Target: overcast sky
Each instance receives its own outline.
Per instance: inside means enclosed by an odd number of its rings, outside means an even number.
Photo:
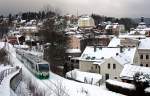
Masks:
[[[0,14],[17,13],[17,12],[26,11],[37,11],[43,8],[43,6],[51,5],[52,6],[56,8],[59,8],[63,11],[61,12],[66,14],[68,13],[73,14],[77,14],[77,10],[78,10],[78,14],[88,14],[95,13],[107,16],[124,17],[139,17],[143,16],[146,17],[150,17],[150,0],[0,0]]]

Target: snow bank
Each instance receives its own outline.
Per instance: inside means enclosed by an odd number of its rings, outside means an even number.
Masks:
[[[81,82],[88,83],[96,85],[98,83],[99,83],[100,80],[102,80],[102,75],[94,73],[84,72],[80,71],[76,69],[71,71],[67,73],[66,72],[66,77],[76,80]]]

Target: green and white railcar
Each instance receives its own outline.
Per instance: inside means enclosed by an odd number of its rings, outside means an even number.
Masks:
[[[24,64],[34,75],[40,79],[45,79],[49,78],[49,74],[50,70],[49,63],[46,61],[36,56],[26,52],[23,50],[18,50],[16,51],[17,55],[17,58],[21,60],[20,61],[24,63]]]

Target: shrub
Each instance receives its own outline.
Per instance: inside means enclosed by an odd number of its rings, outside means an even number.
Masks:
[[[131,96],[135,96],[135,86],[131,84],[126,83],[113,80],[107,80],[106,83],[106,88],[107,88],[111,91],[112,91],[126,95]]]

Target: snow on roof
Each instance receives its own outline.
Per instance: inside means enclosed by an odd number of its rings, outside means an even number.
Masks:
[[[117,24],[114,24],[113,27],[115,29],[119,26],[121,25]]]
[[[121,49],[118,47],[104,47],[106,48],[96,47],[95,52],[94,50],[94,46],[87,46],[82,54],[80,58],[80,60],[92,61],[96,61],[94,62],[100,61],[104,59],[107,59],[111,57],[115,57],[117,53],[118,54],[121,54],[126,56],[130,58],[131,58],[131,61],[133,59],[136,51],[136,50],[135,46],[134,48],[122,48],[123,52],[120,52]]]
[[[127,83],[114,80],[110,80],[110,79],[106,81],[108,83],[114,85],[121,86],[119,87],[130,89],[135,90],[135,86],[132,84]]]
[[[122,54],[118,54],[120,55],[113,57],[116,61],[123,65],[128,64],[133,64],[133,61],[132,63],[133,59],[133,57],[131,61],[131,57],[130,59],[128,56]]]
[[[37,30],[37,27],[35,26],[23,26],[25,27],[20,27],[19,29],[32,30]]]
[[[106,25],[105,29],[112,29],[113,27],[113,25]]]
[[[81,53],[81,50],[79,49],[68,49],[67,48],[66,53]]]
[[[93,19],[93,18],[87,15],[84,15],[80,17],[79,20],[88,20]]]
[[[150,93],[150,87],[146,88],[145,89],[144,91],[147,93]]]
[[[134,34],[139,33],[139,35],[145,35],[146,31],[145,30],[137,29],[136,30],[130,31],[129,35],[130,33],[131,35]]]
[[[96,84],[97,83],[102,79],[102,75],[94,73],[84,72],[80,71],[76,69],[74,70],[73,70],[69,72],[66,73],[66,77],[67,77],[77,80],[81,82],[85,82],[86,79],[88,81],[86,82],[90,82],[88,83],[92,82],[92,84]]]
[[[133,65],[127,65],[129,64],[125,65],[123,70],[122,71],[120,75],[121,78],[124,79],[133,80],[133,76],[135,75],[135,73],[140,72],[141,72],[145,74],[150,74],[150,68],[146,67],[144,67]]]
[[[0,42],[0,49],[4,47],[5,46],[5,42]]]
[[[146,23],[144,22],[140,22],[138,26],[137,25],[137,29],[143,29],[147,28]]]
[[[120,45],[120,39],[116,37],[114,37],[110,42],[108,46],[109,47],[118,47],[116,46]]]
[[[80,34],[76,34],[78,35],[73,35],[77,38],[82,38],[84,36]]]
[[[122,38],[126,38],[137,39],[142,38],[146,38],[146,36],[144,35],[132,35],[126,34],[128,35],[119,35],[120,40]]]
[[[105,61],[106,60],[103,60],[99,61],[92,63],[95,64],[98,65],[96,64],[100,65],[104,63]]]
[[[69,35],[75,35],[76,33],[72,31],[68,31],[70,32],[67,32],[64,34]]]
[[[140,42],[139,47],[137,48],[142,49],[150,49],[150,38],[145,38],[147,39],[141,39]]]
[[[21,20],[20,23],[25,23],[27,21],[25,20]]]
[[[19,48],[28,49],[30,47],[27,45],[14,45],[15,48]]]

